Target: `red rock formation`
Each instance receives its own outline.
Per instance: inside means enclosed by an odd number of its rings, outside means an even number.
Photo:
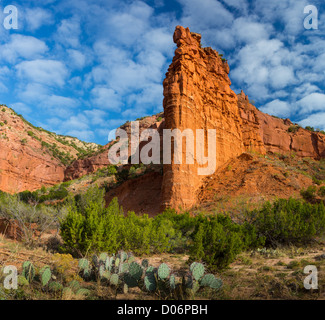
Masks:
[[[231,83],[228,76],[229,68],[227,61],[223,62],[218,53],[210,48],[202,48],[200,43],[201,35],[192,32],[178,25],[174,34],[174,41],[177,45],[174,58],[168,70],[164,84],[164,97],[165,129],[192,129],[195,134],[195,129],[204,129],[206,133],[208,129],[216,129],[217,135],[217,167],[231,158],[240,155],[244,150],[241,127],[242,123],[237,106],[237,96],[230,88]],[[187,208],[195,204],[196,194],[201,185],[203,177],[197,174],[198,165],[196,157],[194,165],[186,165],[183,156],[183,164],[179,165],[174,162],[170,165],[164,165],[164,173],[162,189],[163,208],[169,206],[176,208],[180,206]],[[205,143],[205,151],[207,156],[207,143]],[[186,148],[183,140],[183,153]]]
[[[247,96],[242,91],[238,96],[238,106],[243,123],[242,128],[244,144],[247,150],[252,149],[260,153],[269,152],[274,152],[284,154],[294,153],[300,157],[308,157],[316,159],[325,158],[325,135],[317,132],[311,132],[293,124],[289,119],[281,119],[264,113],[258,110],[254,106],[250,104]],[[297,130],[291,130],[288,128],[294,128]]]
[[[48,147],[55,147],[57,154],[61,153],[66,155],[70,154],[71,157],[76,157],[78,151],[68,143],[71,141],[77,144],[84,145],[78,139],[70,137],[64,138],[53,133],[48,132],[40,128],[36,128],[19,116],[11,109],[1,105],[0,110],[0,190],[11,193],[17,193],[26,190],[33,191],[39,189],[43,186],[51,186],[60,183],[64,180],[65,165],[53,153]],[[87,146],[93,144],[84,144]],[[61,139],[63,143],[59,141]]]
[[[290,153],[294,152],[298,156],[318,159],[325,156],[325,135],[318,133],[313,133],[301,128],[292,132],[288,129],[293,126],[290,120],[285,120],[270,116],[261,112],[249,103],[248,97],[242,92],[237,96],[230,88],[230,81],[228,77],[229,69],[227,62],[222,60],[216,51],[209,48],[202,48],[200,42],[201,36],[181,27],[177,26],[174,35],[174,41],[177,45],[174,58],[170,66],[164,82],[164,96],[165,128],[170,129],[191,130],[202,129],[217,129],[217,168],[245,151],[253,151],[263,154],[267,152]],[[170,206],[176,209],[180,206],[184,208],[190,207],[196,203],[198,191],[202,186],[202,177],[197,174],[197,161],[192,165],[186,165],[183,156],[183,164],[164,165],[164,173],[162,189],[162,207]],[[183,154],[186,147],[183,140]],[[207,143],[204,149],[208,155]]]

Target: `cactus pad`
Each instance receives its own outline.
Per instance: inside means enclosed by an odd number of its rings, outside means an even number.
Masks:
[[[42,268],[40,272],[42,285],[45,286],[48,284],[51,279],[52,274],[51,271],[50,267],[48,266],[46,266]]]
[[[139,279],[141,278],[143,273],[143,269],[138,263],[134,262],[132,262],[129,266],[129,272],[132,277],[137,280],[141,280]]]
[[[211,285],[215,279],[215,276],[212,274],[206,274],[201,280],[201,282],[200,282],[202,286],[208,287],[211,286]]]
[[[175,290],[176,288],[176,278],[174,274],[173,274],[171,275],[170,276],[169,282],[170,288],[171,290]]]
[[[195,280],[198,281],[203,277],[205,272],[205,268],[204,268],[203,264],[199,263],[196,263],[192,269],[192,274]]]
[[[128,273],[125,273],[124,276],[124,280],[125,284],[127,284],[129,288],[134,288],[138,286],[138,281],[134,278]]]
[[[211,283],[210,288],[214,289],[215,290],[219,290],[221,287],[223,283],[221,279],[215,278],[213,282]]]
[[[163,263],[159,266],[158,271],[158,275],[160,279],[164,280],[168,278],[170,274],[170,269],[167,264]]]
[[[156,290],[157,286],[157,284],[156,279],[154,274],[152,273],[153,274],[149,274],[145,276],[144,280],[144,284],[147,291],[151,291],[151,292]]]
[[[87,259],[83,258],[79,260],[79,264],[78,264],[80,269],[84,270],[89,268],[89,261]]]
[[[119,276],[116,274],[112,274],[110,280],[111,285],[116,286],[118,286],[119,282]]]
[[[148,268],[149,264],[148,260],[146,259],[142,260],[142,263],[141,264],[143,268]]]
[[[121,263],[119,269],[119,273],[124,273],[128,272],[129,268],[129,264],[127,263]]]

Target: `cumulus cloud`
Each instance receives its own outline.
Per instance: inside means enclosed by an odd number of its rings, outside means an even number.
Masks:
[[[41,60],[39,59],[31,61],[24,61],[15,66],[19,77],[33,82],[47,85],[52,86],[63,86],[65,82],[66,78],[68,74],[68,71],[66,67],[61,61],[51,60]]]
[[[321,113],[317,113],[309,115],[308,117],[298,123],[303,127],[310,126],[314,127],[316,129],[325,130],[325,112],[319,112]]]
[[[292,109],[290,105],[287,102],[277,99],[268,103],[264,106],[260,108],[261,111],[271,115],[274,115],[280,117],[288,117],[290,114]]]
[[[54,23],[54,19],[53,15],[51,11],[40,7],[35,7],[33,8],[26,8],[23,13],[22,16],[25,20],[26,25],[28,30],[33,31],[35,31],[39,29],[44,26],[47,26]]]
[[[325,94],[319,93],[313,93],[306,96],[297,102],[300,114],[307,114],[313,112],[321,111],[325,111]]]
[[[113,89],[109,89],[104,87],[95,87],[91,92],[93,105],[98,108],[102,109],[111,110],[109,111],[119,112],[122,104],[121,99],[121,98]]]
[[[202,34],[202,46],[211,46],[224,55],[230,65],[230,77],[237,91],[243,89],[264,112],[283,117],[296,117],[302,121],[316,121],[311,113],[322,114],[325,77],[325,43],[323,30],[307,31],[303,29],[304,7],[308,0],[241,0],[178,0],[173,7],[161,1],[79,0],[45,0],[36,4],[32,1],[26,1],[22,13],[23,29],[13,32],[0,27],[0,97],[4,103],[8,101],[24,114],[31,110],[52,130],[90,139],[106,139],[107,131],[136,118],[162,111],[163,90],[162,83],[175,49],[172,36],[175,26],[180,24]],[[319,28],[325,25],[320,21]],[[321,19],[323,10],[319,10]],[[0,21],[3,14],[0,10]]]
[[[11,63],[15,63],[19,59],[34,59],[42,57],[48,50],[47,45],[42,41],[34,37],[17,34],[12,34],[9,41],[4,44],[0,46],[0,59],[7,61]]]

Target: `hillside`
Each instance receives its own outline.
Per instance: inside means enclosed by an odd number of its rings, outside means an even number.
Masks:
[[[85,143],[76,138],[63,136],[56,134],[34,126],[27,121],[10,108],[3,105],[0,108],[0,169],[1,173],[0,180],[0,190],[12,193],[28,190],[32,191],[42,187],[54,185],[63,181],[66,166],[79,157],[98,151],[100,146],[94,143]]]

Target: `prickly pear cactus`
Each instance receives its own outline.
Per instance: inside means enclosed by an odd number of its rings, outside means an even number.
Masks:
[[[128,254],[126,252],[122,251],[120,251],[120,258],[121,262],[125,262],[128,258]]]
[[[23,271],[22,275],[27,279],[30,284],[32,282],[35,276],[35,269],[33,265],[30,261],[25,261],[27,262],[24,262],[22,267]]]
[[[130,275],[129,273],[125,273],[123,279],[125,283],[126,284],[127,284],[129,288],[134,288],[138,286],[138,280],[137,280]]]
[[[202,286],[206,287],[210,287],[213,282],[214,282],[215,278],[216,277],[212,274],[206,274],[201,280],[200,282]]]
[[[163,263],[159,266],[158,271],[158,277],[163,280],[167,279],[169,277],[170,273],[170,269],[167,264]]]
[[[133,262],[135,262],[135,257],[133,255],[129,255],[128,262],[130,264]]]
[[[127,263],[121,263],[119,268],[119,272],[120,274],[128,272],[129,268],[129,264]]]
[[[198,281],[203,277],[205,272],[205,268],[204,268],[203,264],[199,263],[197,263],[193,266],[192,270],[192,274],[195,280]]]
[[[40,271],[41,281],[43,286],[46,286],[49,282],[51,279],[52,275],[51,270],[49,266],[47,266],[43,267]]]
[[[194,268],[198,263],[197,262],[193,262],[190,266],[190,270],[192,273]]]
[[[119,278],[118,274],[112,274],[110,280],[111,285],[115,286],[116,287],[118,286],[119,282]]]
[[[79,268],[83,270],[88,269],[90,264],[88,260],[84,258],[83,258],[81,259],[80,259],[78,264]]]
[[[214,289],[215,290],[219,290],[221,288],[222,284],[223,284],[221,279],[215,278],[213,282],[210,284],[210,288]]]
[[[170,276],[169,281],[169,285],[171,290],[175,290],[176,288],[176,278],[174,274],[173,274],[171,275]]]
[[[108,257],[107,253],[101,253],[99,257],[99,262],[106,263],[106,261]]]
[[[77,298],[84,298],[90,295],[91,294],[90,290],[89,290],[85,288],[80,288],[76,293]]]
[[[63,287],[61,283],[57,282],[51,282],[49,285],[49,290],[52,292],[58,292],[64,289],[63,288]]]
[[[153,272],[151,273],[146,273],[146,276],[144,278],[144,283],[146,290],[152,292],[156,290],[157,288],[157,283],[156,278]]]
[[[71,280],[73,281],[69,282],[68,287],[72,289],[71,290],[75,293],[80,289],[80,283],[76,280]]]
[[[149,261],[147,259],[143,259],[145,260],[142,260],[141,264],[143,268],[148,268],[149,264]]]
[[[138,263],[134,262],[132,262],[129,266],[129,272],[132,277],[137,280],[140,280],[143,274],[143,269]]]

